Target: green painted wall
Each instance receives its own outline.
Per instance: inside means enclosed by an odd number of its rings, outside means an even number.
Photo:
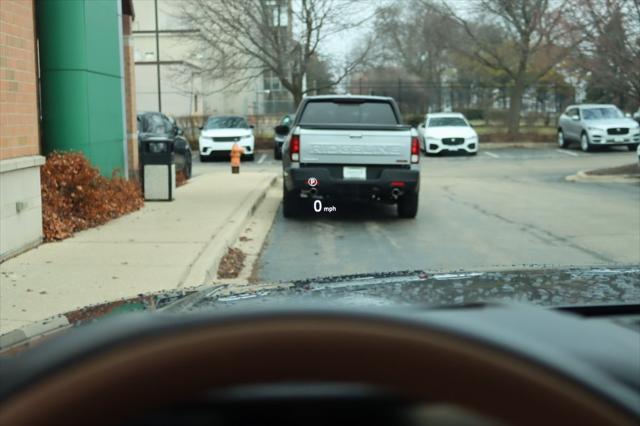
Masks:
[[[83,151],[93,165],[98,167],[104,176],[110,176],[114,169],[126,170],[124,154],[124,140],[123,103],[118,6],[118,0],[38,0],[36,4],[40,57],[42,106],[42,136],[46,152],[65,150]]]

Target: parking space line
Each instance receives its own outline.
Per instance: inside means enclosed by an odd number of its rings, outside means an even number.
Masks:
[[[564,154],[576,157],[580,156],[579,155],[579,154],[569,151],[560,149],[556,149],[557,152],[564,153]]]
[[[259,164],[263,163],[266,158],[266,154],[262,154],[259,160],[258,159],[258,164]]]
[[[500,158],[500,156],[494,153],[488,151],[484,151],[485,154],[493,158]]]

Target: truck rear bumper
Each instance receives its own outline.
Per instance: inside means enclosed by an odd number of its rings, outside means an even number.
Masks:
[[[392,169],[382,170],[378,178],[374,179],[358,180],[333,177],[328,169],[320,167],[306,167],[302,168],[289,169],[284,178],[286,190],[297,193],[302,197],[323,197],[340,199],[365,200],[377,199],[393,201],[397,197],[407,193],[415,193],[419,191],[420,174],[418,170],[402,169]]]

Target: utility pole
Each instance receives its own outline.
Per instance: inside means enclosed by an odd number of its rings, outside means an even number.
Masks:
[[[157,81],[158,103],[158,111],[162,113],[161,88],[161,81],[160,58],[159,31],[158,5],[158,0],[154,0],[155,22],[155,30],[156,52],[156,59]]]

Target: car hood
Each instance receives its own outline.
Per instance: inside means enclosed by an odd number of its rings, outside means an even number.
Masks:
[[[78,325],[105,317],[136,311],[164,311],[178,313],[228,309],[240,305],[259,305],[324,302],[336,305],[368,307],[381,306],[421,306],[432,307],[465,305],[492,302],[517,302],[549,307],[636,303],[640,298],[640,266],[552,268],[533,266],[524,269],[444,272],[412,271],[364,274],[321,278],[290,282],[237,285],[222,283],[156,293],[89,306],[44,320],[36,324],[39,333],[33,334],[33,325],[25,326],[28,330],[18,329],[0,336],[0,351],[16,345],[23,345],[43,335],[61,332]]]
[[[244,136],[248,136],[252,134],[251,129],[235,128],[231,128],[229,129],[206,129],[201,131],[201,136],[206,137],[225,137]]]
[[[443,127],[437,127],[427,128],[424,133],[425,137],[444,138],[467,138],[477,136],[477,134],[474,129],[470,127],[452,126],[447,126]]]
[[[590,127],[612,128],[613,127],[633,127],[631,128],[637,127],[638,123],[634,120],[629,118],[621,118],[617,119],[603,119],[589,120],[585,120],[585,123]]]

